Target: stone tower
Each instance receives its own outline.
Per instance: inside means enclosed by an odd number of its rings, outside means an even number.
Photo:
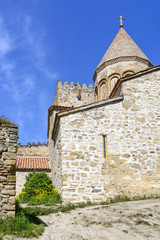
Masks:
[[[95,85],[95,101],[103,100],[104,99],[108,98],[112,91],[118,79],[129,76],[130,75],[153,66],[153,65],[150,61],[136,44],[123,28],[123,24],[122,26],[121,24],[120,29],[115,38],[106,52],[98,66],[95,71],[93,78]]]

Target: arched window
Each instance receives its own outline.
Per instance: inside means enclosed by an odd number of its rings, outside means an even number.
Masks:
[[[117,82],[120,77],[120,75],[118,74],[114,74],[109,77],[110,87],[110,91],[111,93],[113,89]]]
[[[98,95],[98,99],[101,100],[106,99],[108,95],[108,88],[106,79],[102,79],[99,84],[98,90],[99,88]]]
[[[101,86],[102,95],[102,99],[105,99],[106,97],[106,84],[104,82]]]
[[[95,90],[95,101],[98,101],[98,89],[96,85]]]
[[[128,70],[124,72],[122,76],[123,77],[127,77],[135,73],[133,72],[135,71],[129,70]]]

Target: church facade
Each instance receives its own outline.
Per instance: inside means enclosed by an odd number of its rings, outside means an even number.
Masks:
[[[120,30],[102,59],[95,72],[93,78],[95,87],[83,85],[64,82],[58,81],[55,97],[53,104],[48,111],[48,127],[49,151],[53,183],[55,187],[59,189],[64,203],[71,202],[99,202],[108,200],[118,195],[130,197],[148,195],[160,195],[160,89],[160,66],[154,66],[121,26]]]

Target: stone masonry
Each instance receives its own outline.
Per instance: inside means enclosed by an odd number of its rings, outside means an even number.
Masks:
[[[17,126],[13,124],[7,124],[3,123],[5,124],[0,124],[0,216],[4,217],[7,216],[15,216],[15,197],[16,191],[15,193],[16,185],[16,171],[15,171],[17,152]]]
[[[160,96],[159,92],[160,78],[160,66],[133,75],[127,78],[122,79],[120,88],[119,96],[64,112],[59,112],[56,117],[52,136],[54,141],[53,180],[55,187],[61,191],[63,203],[69,202],[106,201],[118,195],[131,197],[136,196],[151,195],[160,195],[160,134]],[[103,158],[103,149],[102,136],[107,135],[107,158]]]
[[[39,141],[37,144],[33,142],[32,144],[30,143],[29,143],[26,145],[21,145],[20,143],[18,144],[17,153],[18,156],[40,156],[47,157],[49,156],[49,152],[48,143],[47,144],[44,142],[41,144]]]
[[[80,83],[74,84],[72,81],[70,85],[66,80],[63,85],[60,79],[57,84],[57,89],[54,100],[53,105],[58,106],[65,106],[70,107],[75,106],[73,107],[84,105],[90,103],[92,103],[94,100],[94,89],[91,83],[88,87],[87,87],[85,83],[81,86]]]
[[[70,84],[66,81],[65,80],[64,85],[59,79],[57,83],[57,88],[53,104],[48,110],[48,128],[49,148],[49,160],[50,158],[51,169],[55,169],[55,166],[53,165],[54,153],[54,143],[52,137],[53,125],[56,114],[57,113],[63,111],[69,110],[70,108],[88,104],[94,102],[94,89],[91,83],[87,88],[85,82],[81,87],[80,83],[75,84],[74,82],[70,82],[72,83]],[[51,174],[53,180],[53,170]]]

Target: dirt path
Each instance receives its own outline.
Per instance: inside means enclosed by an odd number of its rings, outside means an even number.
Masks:
[[[160,200],[147,200],[143,201],[139,201],[120,203],[115,204],[106,206],[96,206],[88,207],[80,209],[73,210],[68,213],[64,213],[60,212],[55,214],[51,214],[47,216],[41,216],[40,218],[48,225],[45,229],[45,233],[37,239],[44,240],[102,240],[100,239],[109,240],[139,240],[143,239],[148,240],[160,240]]]

